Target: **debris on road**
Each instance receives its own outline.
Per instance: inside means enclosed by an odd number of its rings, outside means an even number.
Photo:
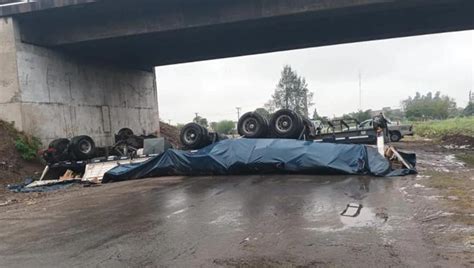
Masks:
[[[357,217],[360,213],[361,210],[363,206],[361,204],[349,203],[351,204],[347,204],[346,208],[339,214],[342,216],[353,217]]]
[[[179,135],[179,131],[177,127],[173,126],[162,121],[160,121],[160,136],[164,138],[171,143],[171,144],[174,148],[178,148],[182,146],[180,146]]]
[[[101,183],[103,178],[104,174],[110,170],[120,165],[136,163],[146,162],[151,157],[141,157],[143,158],[128,159],[113,161],[98,162],[94,163],[90,163],[86,165],[84,174],[82,177],[82,181],[94,183]]]
[[[77,180],[63,180],[65,181],[55,180],[33,181],[30,179],[26,179],[23,183],[17,184],[8,185],[7,187],[10,191],[18,193],[46,192],[56,191],[57,190],[67,188],[81,181]]]

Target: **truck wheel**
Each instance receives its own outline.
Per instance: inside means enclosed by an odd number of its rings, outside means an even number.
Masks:
[[[43,157],[46,162],[51,164],[52,163],[56,163],[62,161],[70,160],[69,157],[68,150],[70,142],[68,139],[62,138],[61,139],[57,139],[52,141],[49,145],[47,150],[43,152]]]
[[[254,112],[248,112],[241,116],[238,122],[238,133],[242,136],[248,138],[263,138],[267,136],[268,130],[268,121],[263,116],[258,113]]]
[[[134,134],[134,132],[129,128],[123,128],[118,131],[117,135],[116,135],[119,140],[125,140],[133,136]]]
[[[391,131],[390,133],[389,131],[390,137],[390,141],[395,142],[396,142],[400,141],[402,137],[401,136],[400,132],[396,131]]]
[[[80,135],[82,136],[77,136],[72,138],[71,141],[69,148],[70,146],[70,151],[76,160],[85,160],[93,158],[95,156],[96,146],[95,148],[95,143],[91,137],[84,135]]]
[[[188,123],[181,129],[180,136],[180,140],[182,145],[187,149],[192,149],[190,150],[199,149],[209,144],[210,144],[210,140],[207,129],[196,123]]]
[[[279,138],[298,138],[302,131],[304,127],[302,118],[295,112],[291,110],[287,109],[281,109],[273,114],[270,121],[270,128],[274,137]]]

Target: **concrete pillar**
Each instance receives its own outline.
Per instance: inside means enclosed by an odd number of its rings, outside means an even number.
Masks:
[[[19,87],[17,63],[16,44],[17,42],[15,32],[15,27],[11,18],[0,18],[0,119],[10,122],[14,122],[16,127],[21,130],[23,126],[21,108],[20,87]]]
[[[151,134],[159,131],[158,101],[154,70],[149,72],[137,69],[120,67],[105,63],[100,63],[51,49],[23,43],[18,39],[19,33],[14,21],[10,18],[2,18],[0,24],[0,119],[14,121],[17,128],[40,138],[45,145],[54,139],[61,137],[72,137],[78,135],[89,135],[100,145],[111,145],[113,141],[113,134],[123,127],[131,128],[135,133]]]

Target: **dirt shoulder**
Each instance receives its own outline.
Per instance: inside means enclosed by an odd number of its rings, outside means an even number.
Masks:
[[[12,195],[5,187],[9,184],[21,183],[26,177],[32,177],[39,176],[44,166],[38,161],[27,161],[22,158],[15,146],[15,142],[23,135],[24,138],[28,138],[23,133],[16,131],[12,125],[0,120],[0,204],[7,202]]]
[[[464,146],[453,141],[465,140],[460,137],[448,140],[449,142],[425,140],[413,140],[401,143],[396,146],[402,150],[408,150],[416,152],[418,161],[417,168],[419,174],[413,179],[406,178],[401,190],[405,197],[412,205],[415,212],[414,217],[419,223],[425,239],[440,260],[444,260],[457,265],[468,267],[474,265],[474,164],[472,160],[474,156],[474,148]]]

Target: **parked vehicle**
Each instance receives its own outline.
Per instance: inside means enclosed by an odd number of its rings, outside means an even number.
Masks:
[[[390,140],[390,141],[394,142],[398,142],[399,141],[406,136],[414,136],[413,125],[403,124],[394,123],[389,121],[388,125],[388,129]],[[373,120],[374,119],[368,119],[359,124],[359,128],[364,129],[369,129],[373,128],[372,124]]]

